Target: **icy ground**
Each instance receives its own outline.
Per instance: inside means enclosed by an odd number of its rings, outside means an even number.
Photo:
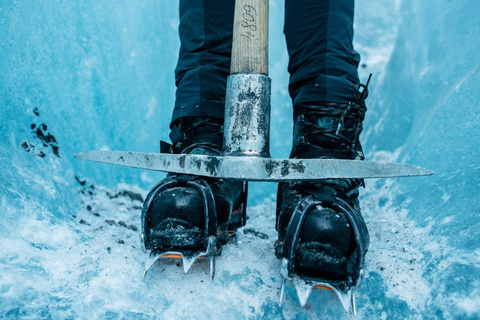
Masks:
[[[150,319],[184,319],[263,318],[268,319],[349,318],[329,292],[314,292],[305,308],[299,307],[293,287],[288,288],[285,306],[278,308],[279,264],[273,254],[275,207],[275,185],[254,184],[249,196],[248,226],[239,232],[239,245],[227,245],[218,261],[215,282],[209,281],[208,266],[199,262],[186,276],[177,261],[158,263],[144,280],[142,276],[145,256],[139,244],[140,208],[148,189],[164,175],[143,171],[75,161],[72,154],[86,149],[103,149],[157,152],[159,137],[166,138],[174,91],[173,74],[178,47],[178,2],[117,0],[71,2],[60,0],[21,1],[0,0],[0,319]],[[474,1],[422,0],[357,0],[355,46],[362,56],[360,74],[364,81],[370,71],[374,73],[363,140],[368,159],[400,161],[424,166],[437,172],[433,177],[404,179],[369,180],[362,194],[362,209],[372,237],[366,265],[367,276],[357,296],[358,319],[480,319],[480,181],[478,157],[480,141],[480,50],[480,4]],[[286,157],[291,140],[291,108],[287,91],[287,59],[282,31],[283,1],[271,0],[270,67],[273,81],[272,152],[275,157]]]

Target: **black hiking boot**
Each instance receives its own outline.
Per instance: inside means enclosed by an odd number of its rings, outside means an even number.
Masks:
[[[145,201],[142,213],[143,240],[145,248],[158,256],[170,252],[177,253],[184,258],[184,268],[186,255],[192,257],[199,253],[206,255],[219,254],[222,246],[227,243],[229,238],[235,230],[245,224],[246,196],[246,187],[243,182],[207,178],[195,176],[178,174],[169,174],[166,178],[158,183],[149,193]],[[183,118],[174,124],[170,136],[173,144],[169,145],[163,142],[163,152],[193,154],[218,155],[222,152],[223,128],[223,119],[209,118],[191,118]],[[178,257],[174,255],[165,255],[169,257]]]
[[[368,231],[360,212],[357,189],[365,183],[361,179],[337,179],[312,182],[300,182],[280,183],[278,188],[276,228],[278,232],[278,239],[275,246],[277,258],[282,259],[282,275],[285,279],[290,278],[306,280],[303,285],[296,284],[297,290],[301,303],[305,304],[312,287],[316,287],[335,291],[347,311],[354,308],[354,302],[347,302],[352,297],[350,288],[357,286],[361,280],[365,254],[369,243]],[[366,108],[363,104],[352,102],[347,104],[329,103],[310,105],[297,105],[295,109],[294,138],[291,158],[306,159],[313,158],[363,160],[364,158],[359,139]],[[302,297],[301,290],[305,292]]]

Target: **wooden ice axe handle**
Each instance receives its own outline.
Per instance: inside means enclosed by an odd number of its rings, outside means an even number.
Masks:
[[[268,0],[236,0],[235,9],[232,50],[231,65],[231,74],[257,74],[268,75]]]

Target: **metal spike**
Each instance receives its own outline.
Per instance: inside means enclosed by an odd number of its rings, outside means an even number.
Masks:
[[[305,281],[297,277],[293,277],[293,283],[295,287],[297,294],[299,300],[302,307],[304,307],[306,304],[311,293],[313,288],[313,284]]]
[[[147,257],[145,264],[145,267],[143,277],[145,278],[147,273],[154,264],[155,262],[161,258],[161,255],[153,252],[150,252]]]
[[[353,313],[354,315],[356,314],[355,305],[355,299],[354,295],[353,290],[349,290],[343,292],[334,288],[334,291],[341,303],[345,311]]]
[[[210,257],[210,271],[211,281],[213,282],[215,274],[215,269],[216,257],[217,256],[213,255],[211,256]]]
[[[144,253],[147,253],[148,252],[145,246],[145,241],[144,239],[145,237],[143,233],[142,234],[141,232],[140,237],[141,248]]]
[[[283,257],[281,265],[280,272],[282,278],[282,282],[280,290],[279,302],[279,306],[281,306],[283,304],[283,300],[285,295],[285,290],[286,282],[288,278],[288,267],[289,263],[287,259]]]
[[[356,299],[355,292],[356,291],[352,290],[351,297],[351,302],[352,312],[355,317],[356,315]]]
[[[282,277],[281,287],[280,286],[279,303],[280,308],[282,306],[285,294],[285,287],[287,278]]]
[[[205,253],[205,255],[212,255],[216,254],[217,249],[216,245],[217,241],[216,237],[212,235],[208,239],[207,249]]]
[[[194,263],[197,259],[199,256],[200,255],[188,256],[182,254],[182,258],[183,264],[184,273],[188,273],[189,270]]]

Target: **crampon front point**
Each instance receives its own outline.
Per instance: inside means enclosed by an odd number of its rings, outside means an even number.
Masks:
[[[184,273],[188,272],[197,259],[209,259],[210,265],[210,277],[213,282],[215,274],[215,268],[216,256],[221,254],[221,249],[217,251],[216,244],[216,238],[212,235],[208,240],[207,250],[188,250],[178,251],[157,249],[151,250],[146,250],[148,254],[146,262],[143,276],[145,277],[150,269],[158,260],[162,258],[169,259],[181,259],[183,264]]]

